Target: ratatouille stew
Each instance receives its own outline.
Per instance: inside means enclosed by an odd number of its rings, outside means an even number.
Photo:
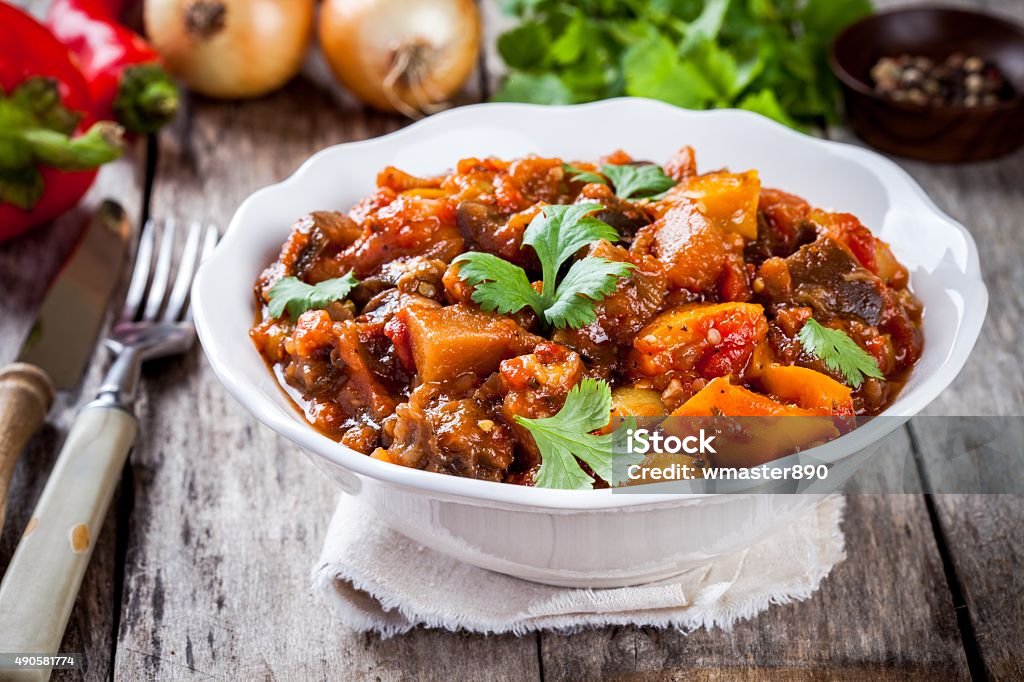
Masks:
[[[519,159],[465,158],[448,174],[419,178],[390,166],[379,173],[376,190],[345,213],[320,210],[299,218],[279,255],[254,285],[258,316],[250,337],[308,421],[322,433],[365,455],[397,465],[491,481],[553,487],[603,487],[607,474],[593,448],[607,447],[612,419],[631,416],[824,416],[841,423],[880,412],[895,398],[922,349],[922,306],[908,288],[908,271],[854,215],[817,209],[795,195],[761,186],[757,170],[698,172],[693,149],[684,146],[663,166],[633,159],[621,150],[591,163],[532,156]]]

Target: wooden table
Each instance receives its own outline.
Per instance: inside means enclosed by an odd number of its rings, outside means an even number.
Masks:
[[[339,492],[297,448],[260,425],[229,398],[197,348],[189,356],[147,366],[139,413],[142,432],[101,535],[61,650],[86,653],[86,678],[484,679],[705,678],[964,678],[970,675],[1010,680],[1024,678],[1024,572],[1024,500],[1014,496],[851,495],[844,524],[848,555],[809,601],[778,606],[727,633],[701,631],[689,635],[646,628],[612,627],[571,635],[481,636],[422,630],[389,640],[344,630],[309,592],[309,574]],[[332,144],[375,136],[400,128],[402,120],[369,112],[301,77],[276,95],[248,103],[223,103],[191,98],[175,124],[154,139],[139,142],[128,158],[104,170],[88,202],[111,194],[126,204],[138,224],[148,216],[227,223],[238,203],[254,189],[286,178],[311,152]],[[1022,414],[1024,379],[1019,350],[1024,322],[1024,241],[1019,237],[1024,209],[1024,153],[998,162],[959,167],[900,162],[945,210],[968,226],[978,243],[993,304],[976,351],[960,377],[931,409],[934,414]],[[12,359],[50,279],[70,246],[81,216],[73,216],[0,248],[0,362]],[[94,391],[107,359],[99,351],[79,394],[62,397],[45,430],[32,441],[16,472],[11,506],[0,544],[0,567],[5,566],[38,496],[76,406]],[[468,99],[485,97],[491,85],[486,54]],[[1024,21],[1024,2],[986,1]],[[930,434],[903,432],[924,445]]]

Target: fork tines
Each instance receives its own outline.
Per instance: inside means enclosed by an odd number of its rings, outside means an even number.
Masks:
[[[214,225],[204,226],[196,221],[191,222],[186,230],[179,229],[175,220],[158,221],[151,218],[146,223],[140,236],[133,273],[121,315],[120,321],[177,322],[187,318],[190,314],[189,293],[195,272],[199,264],[214,250],[220,234]],[[183,238],[184,242],[175,272],[174,256],[177,251],[176,245]]]

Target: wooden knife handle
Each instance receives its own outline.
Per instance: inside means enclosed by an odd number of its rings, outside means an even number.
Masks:
[[[0,652],[58,654],[64,631],[116,486],[137,432],[137,422],[133,415],[118,407],[92,404],[79,412],[23,536],[0,583]],[[38,679],[27,672],[21,679]]]
[[[10,481],[17,461],[29,439],[41,426],[53,402],[55,391],[53,384],[45,372],[36,366],[23,363],[14,363],[0,370],[0,528],[3,527]]]

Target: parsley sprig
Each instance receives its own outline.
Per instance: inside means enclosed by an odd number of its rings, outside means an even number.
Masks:
[[[826,327],[810,317],[798,333],[798,339],[807,353],[822,360],[830,371],[841,373],[845,378],[847,384],[856,389],[862,385],[865,377],[883,379],[884,375],[881,371],[875,359],[858,345],[844,332]]]
[[[322,281],[314,285],[308,284],[293,276],[283,277],[272,286],[269,292],[268,312],[272,318],[280,318],[286,310],[294,321],[307,310],[324,308],[332,302],[344,299],[358,282],[353,273],[349,272],[345,276]]]
[[[620,165],[607,164],[602,166],[600,174],[578,168],[566,163],[563,168],[570,174],[572,180],[580,182],[606,184],[610,181],[617,196],[623,199],[642,198],[660,198],[660,195],[677,184],[675,180],[668,176],[661,167],[653,164],[637,165],[626,164]]]
[[[606,382],[589,378],[585,378],[567,394],[563,408],[552,417],[533,419],[520,416],[515,417],[516,422],[529,431],[541,453],[542,461],[535,479],[536,487],[570,489],[591,489],[595,480],[583,470],[576,458],[583,459],[598,476],[607,481],[612,481],[613,434],[595,435],[589,432],[603,428],[609,422],[611,405],[611,390]]]
[[[596,320],[595,304],[613,291],[619,279],[627,275],[633,265],[590,255],[574,262],[562,279],[557,280],[561,266],[583,247],[601,239],[616,241],[619,237],[614,228],[590,215],[603,207],[595,202],[570,205],[550,205],[534,218],[524,233],[523,243],[534,248],[542,267],[542,286],[539,294],[522,268],[491,254],[478,252],[468,252],[460,255],[452,262],[459,263],[459,276],[475,288],[471,297],[485,310],[509,314],[530,306],[543,320],[558,328],[584,326]]]
[[[666,175],[661,167],[656,165],[607,165],[602,168],[602,173],[610,179],[615,189],[616,195],[624,199],[651,197],[662,193],[675,186],[677,181]]]
[[[595,172],[582,169],[564,162],[563,167],[564,172],[570,175],[570,179],[574,181],[585,183],[607,184],[607,180],[600,174]]]

